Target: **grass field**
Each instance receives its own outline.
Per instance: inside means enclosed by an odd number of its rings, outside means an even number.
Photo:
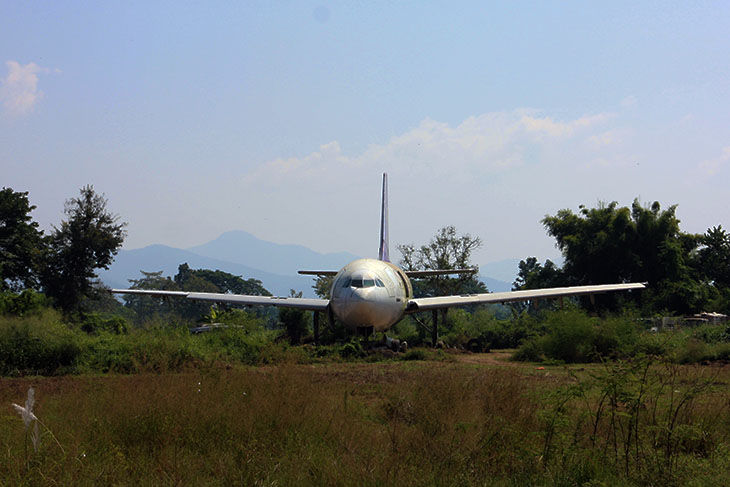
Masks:
[[[0,485],[406,485],[728,485],[730,466],[730,369],[723,366],[686,366],[646,360],[568,367],[509,363],[504,353],[480,354],[456,354],[453,361],[386,361],[252,367],[213,367],[185,372],[152,374],[3,379],[0,388],[3,415],[0,424]],[[36,389],[35,413],[43,424],[37,451],[11,403],[23,404],[30,386]]]

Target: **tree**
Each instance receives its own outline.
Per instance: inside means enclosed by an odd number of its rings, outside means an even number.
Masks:
[[[312,287],[315,293],[319,298],[326,299],[330,299],[331,295],[331,291],[332,285],[334,281],[334,276],[318,276],[315,281]]]
[[[28,198],[28,192],[17,192],[10,188],[3,188],[0,192],[0,291],[4,290],[19,291],[25,288],[34,289],[39,285],[38,275],[39,265],[44,246],[43,232],[38,230],[38,223],[33,220],[29,213],[37,207],[30,205]]]
[[[710,290],[711,298],[711,305],[709,309],[725,313],[730,313],[730,235],[720,225],[710,229],[703,235],[700,248],[696,255],[697,266],[706,284]]]
[[[306,310],[291,308],[281,308],[279,311],[279,319],[284,328],[287,337],[292,345],[299,345],[303,336],[307,334],[309,326],[309,318]],[[302,298],[303,293],[290,289],[290,297],[297,298]]]
[[[214,286],[216,290],[211,290],[211,292],[266,296],[271,296],[270,292],[264,288],[261,281],[253,278],[246,279],[220,270],[198,269],[192,270],[186,262],[179,266],[177,274],[173,280],[180,286],[182,290],[197,291],[205,291],[206,287],[196,287],[196,279],[201,279]],[[209,284],[202,284],[201,285],[206,286]]]
[[[473,269],[477,271],[473,274],[461,274],[457,277],[441,276],[414,281],[414,296],[419,297],[488,292],[486,286],[474,277],[478,272],[478,266],[471,263],[471,253],[482,245],[481,239],[467,234],[459,236],[454,226],[448,226],[440,229],[427,245],[423,245],[417,248],[413,244],[405,245],[399,245],[398,249],[402,255],[401,266],[405,271],[451,269]]]
[[[66,201],[64,211],[66,218],[59,227],[55,227],[48,241],[48,250],[47,263],[43,278],[43,286],[45,291],[65,313],[82,311],[84,300],[94,294],[92,282],[97,276],[94,271],[98,269],[108,269],[124,240],[126,223],[119,222],[119,216],[107,211],[107,199],[93,191],[93,186],[89,185],[80,189],[80,196]]]
[[[246,294],[251,295],[272,296],[269,291],[263,287],[261,281],[252,278],[248,279],[218,270],[200,269],[191,269],[187,262],[179,265],[177,274],[173,278],[163,276],[162,271],[154,272],[140,271],[143,278],[130,280],[130,289],[136,289]],[[198,301],[163,297],[164,298],[132,294],[123,296],[127,307],[135,312],[138,320],[143,321],[156,316],[179,318],[194,322],[200,320],[211,312],[210,304]],[[257,307],[249,314],[275,323],[277,314],[275,309],[267,307]],[[228,304],[223,306],[224,310],[236,306]]]
[[[675,213],[676,204],[663,211],[658,201],[645,208],[635,199],[631,208],[619,207],[615,201],[608,204],[600,203],[598,207],[590,209],[581,205],[578,215],[567,209],[560,210],[556,216],[546,216],[542,221],[549,235],[556,238],[557,246],[562,252],[565,262],[563,270],[567,285],[606,284],[620,282],[648,282],[650,289],[642,294],[646,299],[645,303],[651,311],[669,310],[680,313],[686,313],[700,308],[707,295],[697,281],[692,264],[692,253],[700,242],[700,236],[681,232]],[[603,296],[604,303],[610,308],[618,308],[622,295]]]
[[[133,311],[138,321],[142,321],[151,317],[158,316],[168,316],[173,313],[177,314],[176,305],[178,300],[173,298],[159,298],[145,295],[125,294],[122,299],[123,299],[127,308]],[[174,281],[169,277],[162,276],[163,271],[151,272],[140,271],[143,277],[137,279],[130,279],[130,289],[165,290],[179,291],[180,289]]]
[[[730,287],[730,236],[720,225],[707,230],[700,241],[702,245],[697,254],[699,268],[705,277],[714,285],[720,287]]]
[[[549,259],[546,260],[544,265],[540,264],[535,257],[529,257],[525,260],[521,260],[518,266],[518,274],[516,279],[513,283],[512,290],[538,289],[564,286],[565,280],[563,271]]]

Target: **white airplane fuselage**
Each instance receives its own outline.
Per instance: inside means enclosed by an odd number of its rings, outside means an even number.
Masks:
[[[348,329],[355,331],[359,329],[366,330],[372,328],[372,332],[384,332],[403,317],[408,302],[413,296],[412,286],[409,279],[401,269],[389,262],[373,259],[358,259],[348,264],[339,271],[335,277],[332,285],[330,306],[333,313]]]

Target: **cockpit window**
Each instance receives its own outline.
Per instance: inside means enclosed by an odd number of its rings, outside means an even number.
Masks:
[[[347,282],[345,287],[350,286],[356,288],[367,288],[376,286],[376,279],[368,279],[354,278]]]
[[[351,279],[345,279],[342,287],[345,288],[350,287],[351,283]]]
[[[375,279],[376,285],[378,287],[385,287],[385,286],[382,280],[378,278]]]

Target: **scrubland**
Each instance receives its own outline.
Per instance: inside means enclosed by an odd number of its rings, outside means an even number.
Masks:
[[[730,415],[728,410],[730,371],[727,367],[682,366],[646,359],[576,367],[523,365],[512,362],[482,366],[453,361],[389,361],[243,367],[219,367],[162,374],[5,378],[0,387],[0,402],[5,410],[0,427],[0,483],[10,485],[578,485],[726,485],[730,462]],[[36,414],[45,426],[36,452],[19,416],[9,407],[12,402],[22,403],[30,385],[36,389]]]
[[[121,321],[97,317],[76,325],[65,322],[51,308],[23,316],[3,316],[0,326],[0,485],[273,485],[614,486],[727,485],[730,472],[730,328],[726,325],[652,333],[629,317],[595,318],[573,310],[510,322],[461,318],[444,337],[448,345],[475,336],[489,343],[515,344],[513,351],[483,354],[416,347],[405,354],[365,354],[356,340],[328,346],[290,346],[277,332],[248,324],[195,336],[185,326],[170,324],[126,329]],[[11,404],[23,405],[31,386],[35,392],[39,440],[34,442],[35,420],[26,425]]]

